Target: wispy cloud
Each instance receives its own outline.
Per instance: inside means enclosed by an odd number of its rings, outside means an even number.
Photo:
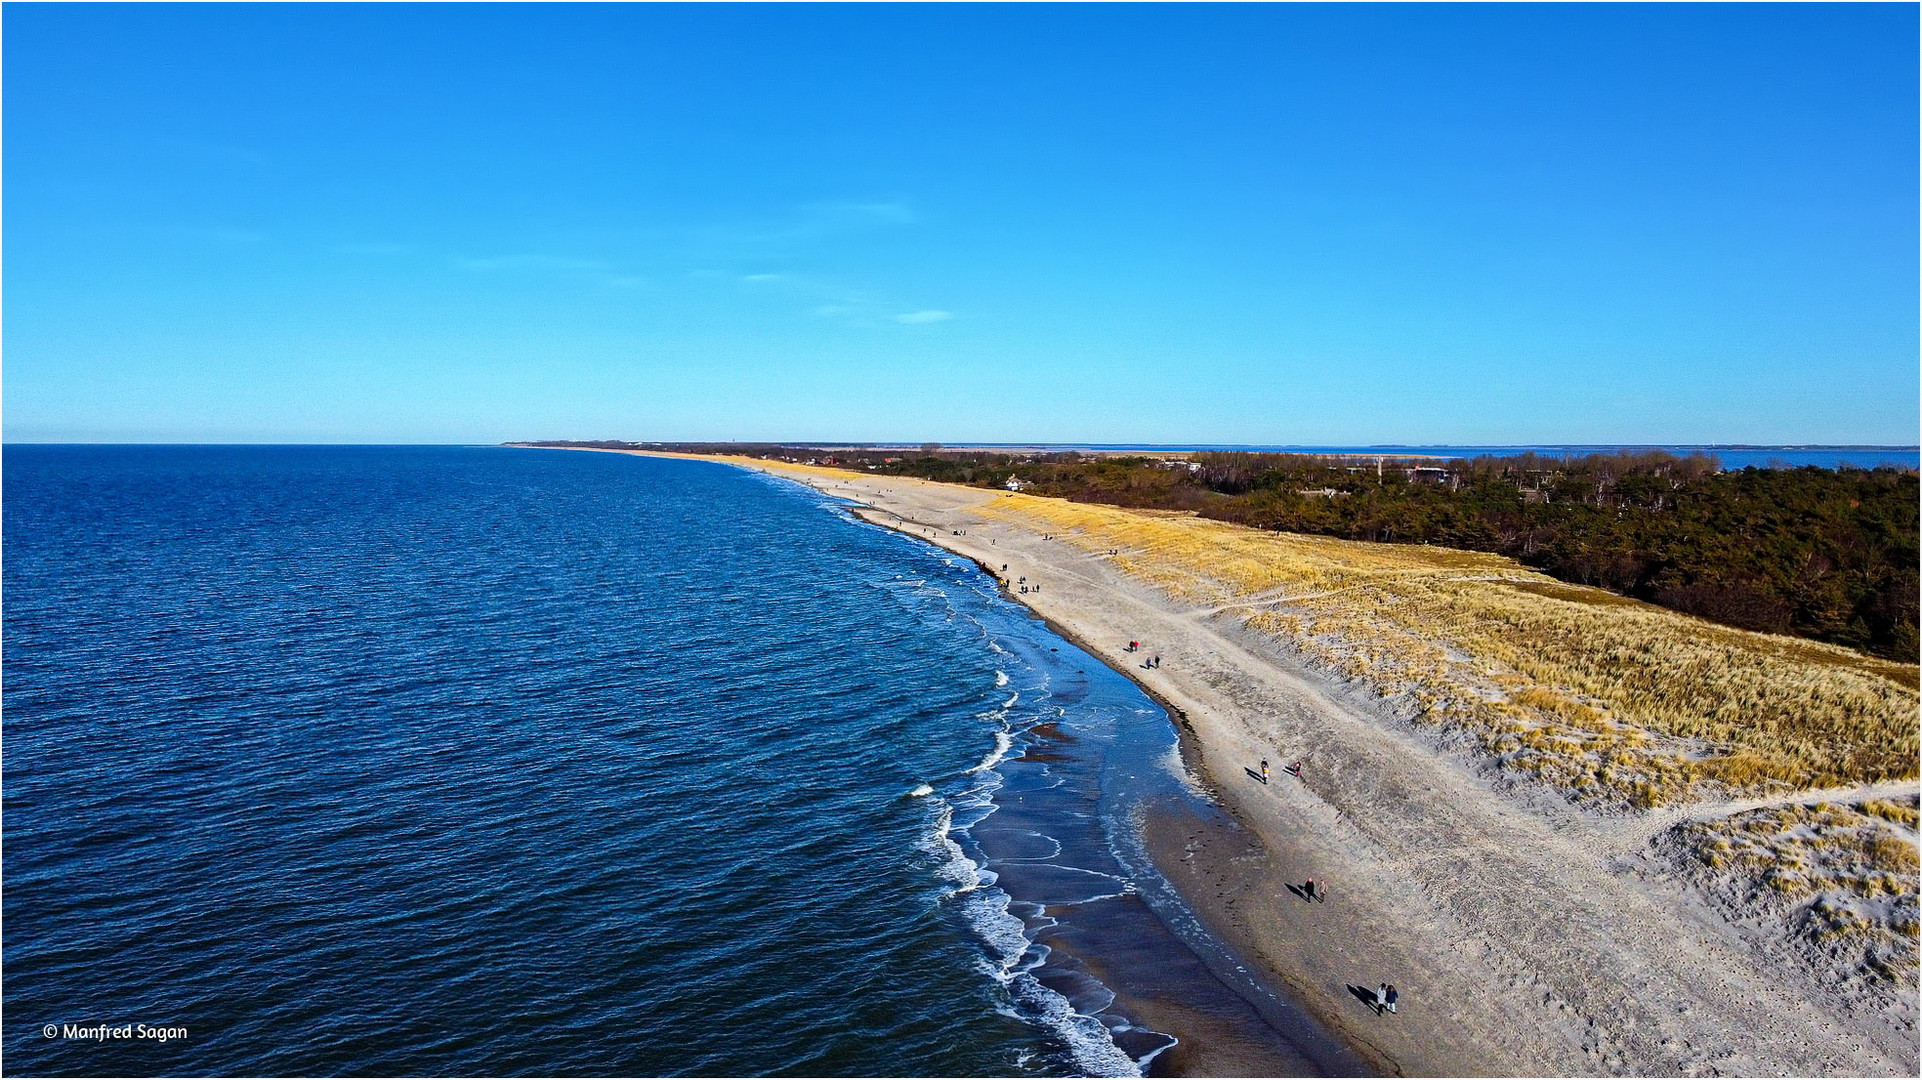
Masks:
[[[916,220],[916,214],[906,202],[899,200],[874,202],[849,202],[818,204],[812,208],[815,213],[830,217],[861,219],[898,223],[910,223]]]
[[[335,245],[333,250],[338,253],[353,255],[401,255],[412,254],[415,250],[412,245],[386,242],[355,242]]]
[[[495,257],[459,260],[458,264],[465,269],[484,272],[524,270],[569,272],[602,271],[610,269],[610,264],[603,260],[580,258],[547,254],[529,253]]]
[[[267,233],[255,229],[221,225],[178,225],[134,226],[127,231],[135,235],[163,238],[167,241],[213,247],[237,248],[265,243],[269,238]]]
[[[827,239],[912,224],[919,218],[907,200],[885,200],[844,200],[803,204],[772,220],[718,223],[694,231],[690,236],[696,243],[716,253],[732,255],[751,253],[787,252]]]
[[[544,275],[606,290],[629,291],[650,290],[656,287],[655,279],[634,272],[633,268],[612,260],[537,252],[478,258],[462,258],[451,260],[456,267],[471,273],[493,275]]]
[[[956,317],[953,313],[943,310],[924,310],[914,312],[899,314],[894,317],[897,322],[905,324],[921,324],[947,321]]]

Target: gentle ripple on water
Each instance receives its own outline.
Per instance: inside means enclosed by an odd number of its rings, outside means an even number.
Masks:
[[[999,599],[984,574],[955,558],[829,511],[830,500],[726,467],[609,455],[456,448],[13,447],[5,449],[5,1055],[15,1074],[677,1074],[952,1075],[1128,1071],[1167,1040],[1104,1011],[1114,996],[1035,942],[1060,924],[1040,900],[1100,909],[1108,896],[1161,896],[1114,839],[1119,783],[1017,760],[1042,722],[1165,757],[1173,734],[1144,697]],[[43,1024],[184,1025],[191,1035],[175,1042],[45,1039]],[[1167,932],[1090,919],[1080,931]]]

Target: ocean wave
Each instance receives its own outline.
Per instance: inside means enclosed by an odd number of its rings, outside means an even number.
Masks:
[[[991,769],[1005,759],[1013,744],[1013,733],[1005,729],[994,733],[994,746],[977,765],[967,770],[963,775],[983,772]]]
[[[1143,1075],[1140,1066],[1117,1045],[1108,1027],[1095,1017],[1077,1011],[1066,997],[1040,983],[1033,974],[1016,975],[1009,983],[1010,993],[1029,1015],[1022,1018],[1038,1023],[1062,1039],[1074,1060],[1078,1073],[1089,1076],[1112,1077],[1138,1077]]]
[[[930,794],[929,799],[935,810],[925,846],[941,859],[936,876],[949,887],[944,898],[957,906],[962,921],[981,944],[986,954],[984,971],[1003,985],[1016,1008],[1009,1014],[1052,1034],[1066,1048],[1075,1072],[1088,1076],[1139,1077],[1142,1069],[1113,1039],[1108,1026],[1095,1016],[1077,1010],[1068,998],[1042,984],[1033,973],[1047,962],[1051,949],[1034,941],[1031,934],[1055,923],[1037,903],[1018,902],[1035,914],[1034,925],[1010,909],[1018,903],[1011,894],[998,886],[1000,875],[970,858],[961,841],[968,829],[996,811],[991,794],[1001,786],[1000,778],[988,770],[1004,756],[1013,743],[1010,732],[997,732],[996,747],[990,761],[968,773],[986,772],[993,779],[957,795],[954,801]],[[957,810],[966,815],[968,824],[957,823]]]
[[[1206,801],[1211,800],[1211,796],[1198,776],[1189,769],[1178,744],[1169,747],[1158,763],[1190,794],[1198,799]]]

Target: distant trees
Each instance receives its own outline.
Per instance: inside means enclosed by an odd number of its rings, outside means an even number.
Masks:
[[[1422,462],[1234,452],[1192,454],[1192,466],[1142,457],[1085,458],[1074,454],[1013,455],[962,451],[888,463],[880,451],[862,451],[854,457],[883,471],[980,486],[1001,486],[1012,473],[1038,494],[1131,507],[1190,510],[1211,518],[1263,528],[1392,543],[1428,543],[1506,554],[1563,580],[1605,588],[1728,625],[1805,636],[1912,662],[1918,652],[1918,481],[1914,471],[1801,468],[1722,470],[1712,456],[1640,452],[1557,459],[1534,456]]]

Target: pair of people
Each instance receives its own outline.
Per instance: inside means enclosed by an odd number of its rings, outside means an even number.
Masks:
[[[1302,892],[1305,898],[1311,902],[1326,902],[1326,889],[1324,885],[1319,885],[1315,879],[1310,878],[1305,881]]]
[[[1397,988],[1391,984],[1382,983],[1376,991],[1376,1008],[1378,1015],[1384,1010],[1391,1013],[1397,1012],[1398,992]]]
[[[1299,760],[1286,767],[1286,771],[1298,778],[1302,776],[1302,764]],[[1261,780],[1265,783],[1269,780],[1269,768],[1267,759],[1262,759],[1260,767]],[[1158,658],[1148,666],[1158,666]]]

